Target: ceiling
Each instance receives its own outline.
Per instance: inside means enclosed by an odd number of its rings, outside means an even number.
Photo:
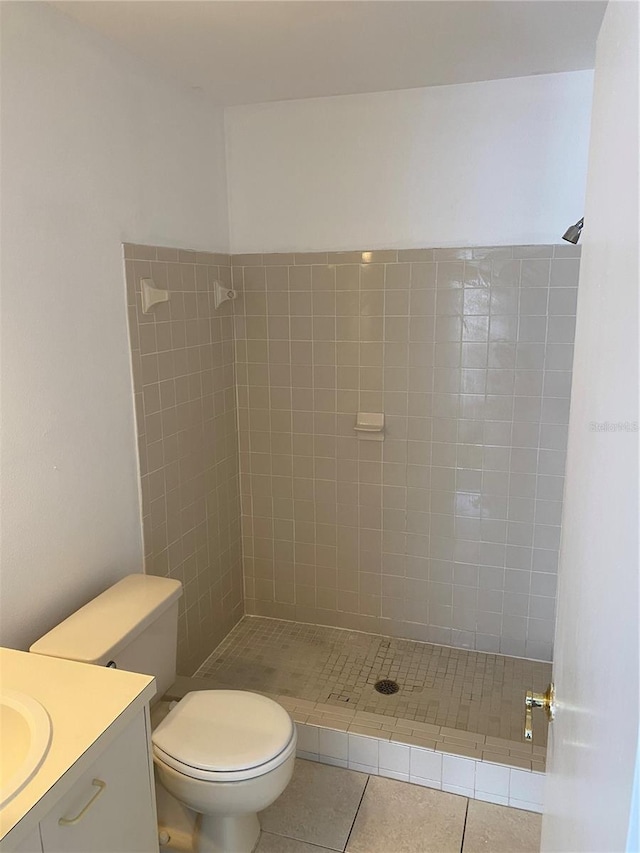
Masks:
[[[159,73],[205,91],[221,105],[393,90],[588,69],[594,66],[595,43],[606,3],[595,0],[462,0],[445,2],[432,0],[282,0],[85,0],[78,2],[58,2],[53,5],[81,23],[95,29],[154,66]]]

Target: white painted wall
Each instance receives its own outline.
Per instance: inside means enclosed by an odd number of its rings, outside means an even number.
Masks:
[[[196,93],[163,83],[117,48],[43,3],[2,3],[2,499],[2,532],[0,644],[24,648],[61,618],[126,573],[143,569],[132,392],[120,242],[125,241],[218,250],[228,249],[227,211],[222,116]]]
[[[556,243],[566,228],[583,215],[593,73],[587,71],[382,93],[290,101],[228,108],[225,112],[230,209],[231,246],[234,252],[333,250],[363,248],[539,243]]]
[[[607,7],[597,46],[592,126],[578,303],[559,578],[554,674],[558,701],[557,716],[551,727],[550,760],[541,846],[542,851],[638,851],[637,846],[626,846],[634,816],[632,794],[639,733],[638,550],[639,372],[638,368],[639,170],[639,4],[613,0]]]

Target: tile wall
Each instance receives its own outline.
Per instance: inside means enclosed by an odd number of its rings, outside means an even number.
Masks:
[[[184,594],[180,602],[178,668],[183,675],[192,673],[242,616],[243,604],[233,319],[230,301],[216,311],[213,302],[212,281],[230,282],[231,272],[229,255],[190,252],[176,249],[125,244],[124,249],[130,336],[140,462],[145,570],[151,574],[176,578],[183,582]],[[170,301],[153,307],[150,314],[142,313],[140,279],[151,277],[156,285],[169,291]]]
[[[232,256],[232,281],[243,296],[234,303],[240,455],[244,577],[247,612],[546,660],[551,658],[580,248],[561,245],[515,247]],[[359,441],[353,429],[357,411],[386,413],[385,442]]]

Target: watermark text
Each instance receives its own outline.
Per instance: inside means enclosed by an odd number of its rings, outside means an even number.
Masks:
[[[593,432],[598,432],[617,433],[621,432],[636,433],[639,431],[639,423],[636,421],[589,421],[589,430]]]

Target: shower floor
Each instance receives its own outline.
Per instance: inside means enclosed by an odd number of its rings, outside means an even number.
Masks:
[[[523,743],[524,699],[527,690],[544,691],[551,678],[551,664],[321,626],[290,622],[255,616],[245,616],[195,673],[195,678],[208,678],[219,688],[252,690],[347,709],[470,732]],[[374,686],[379,679],[394,679],[401,688],[397,694],[383,695],[374,690]],[[541,717],[535,719],[537,745],[546,745],[546,726]]]

